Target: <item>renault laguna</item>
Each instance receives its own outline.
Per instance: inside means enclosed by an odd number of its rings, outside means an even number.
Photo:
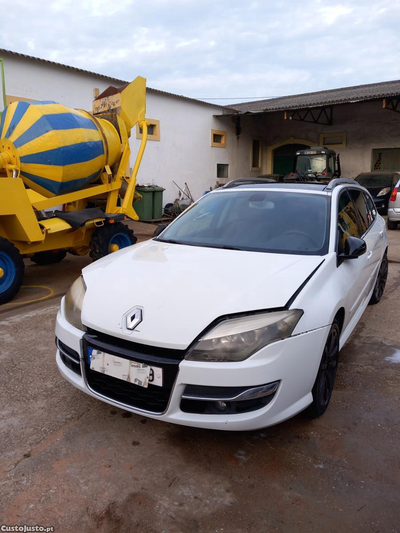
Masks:
[[[330,402],[337,370],[339,352],[356,326],[368,304],[377,304],[382,297],[388,273],[387,240],[384,221],[378,214],[369,192],[352,180],[335,179],[328,183],[254,183],[237,180],[204,196],[152,240],[116,251],[86,267],[62,300],[56,323],[57,364],[63,377],[81,391],[121,409],[167,422],[197,427],[228,430],[254,430],[279,423],[306,409],[314,417],[322,415]]]

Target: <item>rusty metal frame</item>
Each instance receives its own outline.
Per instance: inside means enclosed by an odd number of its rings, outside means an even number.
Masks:
[[[385,109],[399,113],[400,113],[400,98],[395,97],[391,97],[389,98],[384,98],[383,101],[383,109]]]
[[[293,112],[285,111],[284,114],[284,120],[293,120],[317,124],[328,125],[333,125],[333,106],[326,106],[326,107],[311,109],[313,108],[309,108],[301,110],[291,111]]]

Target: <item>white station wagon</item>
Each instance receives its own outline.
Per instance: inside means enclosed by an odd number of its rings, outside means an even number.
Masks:
[[[62,301],[56,324],[57,349],[56,360],[62,376],[81,391],[122,409],[163,421],[197,427],[228,430],[252,430],[279,423],[306,409],[313,417],[323,414],[330,401],[336,374],[339,352],[359,321],[368,303],[378,303],[382,296],[388,272],[387,249],[388,244],[384,221],[378,214],[367,190],[350,180],[336,179],[328,183],[261,183],[238,180],[204,196],[152,240],[113,253],[85,268]]]

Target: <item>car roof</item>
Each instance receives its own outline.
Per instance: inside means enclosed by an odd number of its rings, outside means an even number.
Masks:
[[[274,182],[262,183],[258,182],[252,183],[250,178],[248,183],[243,183],[245,179],[242,180],[234,180],[217,190],[221,191],[226,190],[265,190],[269,189],[294,190],[324,193],[329,195],[335,187],[342,186],[353,186],[365,190],[363,186],[353,179],[333,179],[328,182],[314,182],[300,181]]]
[[[251,184],[241,184],[231,188],[227,188],[230,190],[234,189],[236,190],[251,189],[249,190],[258,189],[294,189],[309,190],[322,191],[327,184],[325,183],[315,183],[283,182],[285,183],[278,182],[273,183],[269,183],[261,184],[263,183]]]

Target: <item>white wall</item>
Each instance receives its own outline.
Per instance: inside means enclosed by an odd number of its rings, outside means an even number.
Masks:
[[[156,91],[147,90],[147,118],[160,120],[160,141],[149,141],[139,170],[138,183],[143,184],[154,182],[166,189],[164,193],[164,204],[178,198],[178,190],[173,180],[183,189],[186,181],[194,198],[198,198],[208,189],[215,186],[217,178],[217,163],[229,163],[229,155],[234,154],[236,140],[230,131],[227,137],[227,148],[211,148],[211,129],[226,129],[220,119],[212,117],[223,112],[222,108],[163,94]],[[81,108],[91,112],[94,88],[98,88],[102,92],[110,85],[119,86],[117,81],[34,60],[4,53],[2,56],[4,60],[6,81],[6,91],[8,95],[37,100],[52,100],[74,108]],[[136,138],[136,129],[134,128],[131,135],[132,165],[141,141]],[[233,124],[228,121],[228,129]],[[230,168],[231,176],[235,171]]]
[[[101,92],[111,85],[119,86],[115,81],[79,72],[66,68],[8,54],[0,53],[4,60],[6,91],[8,95],[37,100],[53,100],[67,106],[92,111],[93,91],[97,87]]]
[[[221,113],[221,109],[215,107],[149,91],[147,97],[147,118],[160,120],[160,141],[149,140],[138,175],[138,184],[145,184],[154,182],[166,189],[164,193],[164,203],[173,202],[178,196],[178,188],[173,184],[173,180],[183,189],[186,181],[195,199],[214,186],[217,180],[217,163],[230,163],[229,154],[233,150],[234,142],[232,133],[228,131],[227,140],[227,148],[211,147],[211,129],[226,129],[220,119],[213,118],[214,113]],[[136,132],[133,131],[131,145],[135,153],[141,141],[136,139]]]

